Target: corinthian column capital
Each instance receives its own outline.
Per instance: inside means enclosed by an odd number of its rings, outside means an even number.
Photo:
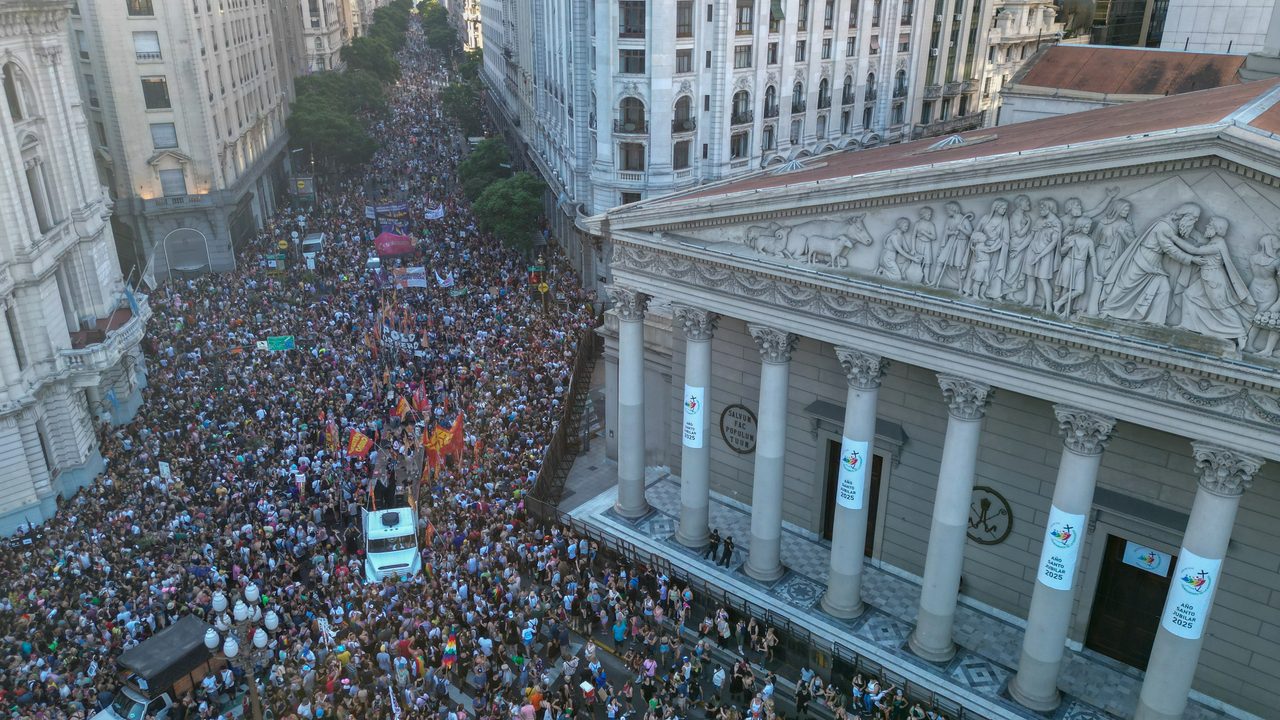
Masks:
[[[982,418],[993,391],[989,385],[952,375],[938,374],[938,380],[951,416],[965,420],[976,420]]]
[[[1253,477],[1264,463],[1262,459],[1208,442],[1194,441],[1192,446],[1197,469],[1200,474],[1199,485],[1213,494],[1229,497],[1242,495],[1251,485]]]
[[[767,326],[748,323],[748,329],[758,346],[764,362],[779,364],[789,362],[793,350],[798,341],[798,336],[787,332]]]
[[[687,340],[697,342],[704,342],[712,340],[720,315],[710,311],[685,305],[674,304],[675,316]]]
[[[1114,429],[1115,419],[1072,406],[1057,404],[1053,409],[1061,430],[1064,434],[1064,442],[1067,448],[1081,455],[1096,455],[1102,452]]]
[[[606,289],[609,297],[612,302],[620,320],[625,321],[643,321],[650,296],[635,290],[618,286],[612,286]]]
[[[849,387],[868,390],[878,388],[889,364],[888,360],[880,356],[855,350],[850,348],[837,346],[835,352],[845,372]]]

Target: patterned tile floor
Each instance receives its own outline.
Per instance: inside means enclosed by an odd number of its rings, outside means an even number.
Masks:
[[[788,529],[783,529],[782,558],[788,572],[767,587],[742,574],[750,528],[750,514],[713,496],[710,511],[711,526],[738,543],[729,571],[716,569],[720,576],[728,575],[749,592],[784,602],[800,618],[807,616],[840,628],[882,653],[936,676],[940,682],[969,690],[991,701],[1001,717],[1061,720],[1107,720],[1132,716],[1142,679],[1139,672],[1094,654],[1070,652],[1060,682],[1065,701],[1051,714],[1035,713],[1013,703],[1004,690],[1014,672],[1021,649],[1022,629],[1002,619],[965,605],[958,606],[955,627],[958,655],[944,666],[927,663],[904,649],[915,618],[920,585],[869,565],[864,568],[864,598],[869,610],[853,622],[836,620],[817,607],[827,580],[830,546]],[[679,545],[674,539],[679,511],[679,479],[657,467],[647,471],[647,497],[654,511],[637,521],[624,520],[612,512],[612,488],[580,506],[573,515],[616,530],[626,529],[655,543],[660,550],[680,554],[687,560],[700,560],[697,552]],[[1192,701],[1183,717],[1189,720],[1225,719],[1226,714]],[[613,462],[583,457],[577,463],[595,466],[596,472],[615,472]],[[572,487],[577,469],[568,481]]]

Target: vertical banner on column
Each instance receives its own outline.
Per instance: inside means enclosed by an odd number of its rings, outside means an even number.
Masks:
[[[837,504],[845,508],[859,510],[863,508],[866,482],[866,472],[870,461],[869,454],[869,443],[865,441],[858,441],[843,436],[838,470],[838,481],[836,495]]]
[[[704,441],[705,416],[704,397],[704,388],[685,385],[683,407],[684,408],[682,438],[683,446],[691,448],[702,448]]]
[[[1179,553],[1177,566],[1178,570],[1172,578],[1161,622],[1162,627],[1177,636],[1194,640],[1202,636],[1218,581],[1222,560],[1201,557],[1183,548]]]
[[[1039,582],[1051,588],[1059,590],[1070,590],[1072,586],[1082,539],[1084,534],[1085,516],[1065,512],[1055,506],[1051,506],[1040,561],[1038,575]]]

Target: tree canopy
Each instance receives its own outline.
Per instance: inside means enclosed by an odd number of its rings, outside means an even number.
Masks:
[[[458,166],[458,174],[465,196],[474,202],[493,182],[511,176],[507,146],[499,138],[490,138],[480,142],[477,146]]]
[[[465,83],[453,83],[443,89],[440,94],[441,107],[457,121],[465,136],[477,136],[483,134],[484,125],[483,121],[484,113],[479,81],[474,79]]]
[[[449,21],[448,11],[435,0],[425,0],[418,5],[418,11],[421,16],[424,33],[428,44],[435,49],[451,53],[459,49],[460,43],[456,30]]]
[[[509,247],[525,250],[531,247],[538,227],[538,221],[542,213],[545,185],[535,174],[522,172],[505,179],[496,181],[489,185],[474,204],[473,208],[481,229],[491,232]]]
[[[393,81],[399,77],[400,67],[394,56],[394,50],[383,41],[370,36],[356,38],[341,50],[341,56],[348,69],[367,71],[384,82]]]

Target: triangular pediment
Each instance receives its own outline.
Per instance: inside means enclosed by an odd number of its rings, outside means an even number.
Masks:
[[[190,164],[192,160],[189,156],[176,150],[170,149],[158,151],[147,159],[147,163],[153,167],[159,166],[164,160],[169,159],[174,161],[183,166]]]

